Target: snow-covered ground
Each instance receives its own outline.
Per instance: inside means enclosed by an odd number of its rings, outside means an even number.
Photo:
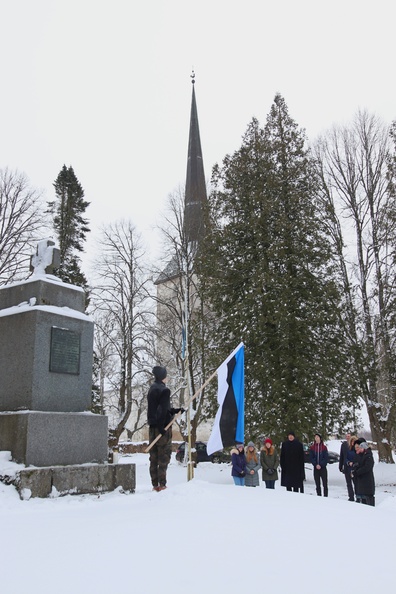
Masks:
[[[136,492],[128,495],[117,492],[102,495],[70,496],[54,499],[21,501],[14,487],[0,483],[0,593],[5,594],[104,594],[119,592],[142,594],[209,594],[249,592],[279,594],[334,594],[348,591],[379,592],[393,591],[395,581],[396,487],[396,465],[375,464],[376,508],[348,502],[344,478],[336,465],[329,465],[329,498],[316,497],[311,468],[307,468],[305,494],[289,493],[277,483],[274,491],[266,490],[262,482],[259,488],[234,487],[229,465],[199,464],[191,481],[187,481],[187,470],[173,458],[168,470],[168,489],[159,493],[151,491],[148,469],[148,454],[135,454],[119,460],[136,462],[137,479]],[[0,474],[10,473],[16,465],[8,461],[9,455],[4,452],[0,454]],[[339,451],[340,442],[329,442],[329,449]]]

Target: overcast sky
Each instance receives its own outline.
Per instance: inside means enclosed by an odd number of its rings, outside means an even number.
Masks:
[[[64,163],[72,166],[91,204],[86,213],[94,236],[101,224],[123,217],[131,220],[153,246],[156,242],[150,225],[159,222],[169,194],[185,183],[192,70],[196,73],[196,94],[206,177],[210,177],[212,166],[240,147],[241,138],[253,116],[263,125],[277,91],[284,95],[290,114],[306,132],[310,140],[336,123],[348,123],[359,108],[366,108],[389,123],[396,118],[394,29],[395,15],[394,0],[334,0],[330,3],[319,0],[236,0],[139,0],[0,0],[1,29],[0,42],[1,83],[0,102],[1,125],[0,142],[0,166],[24,171],[34,187],[43,189],[48,200],[54,198],[52,185]]]

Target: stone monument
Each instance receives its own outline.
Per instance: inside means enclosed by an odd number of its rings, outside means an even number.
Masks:
[[[26,469],[19,473],[17,485],[21,495],[29,490],[31,495],[46,496],[54,489],[60,493],[108,491],[120,485],[126,490],[135,491],[135,465],[117,465],[107,464],[108,449],[107,440],[107,417],[91,413],[92,362],[93,358],[93,321],[85,313],[85,294],[81,288],[63,282],[52,274],[54,268],[59,267],[59,252],[50,239],[38,243],[36,254],[31,259],[32,276],[26,281],[0,287],[0,450],[10,451],[14,461],[36,469]]]

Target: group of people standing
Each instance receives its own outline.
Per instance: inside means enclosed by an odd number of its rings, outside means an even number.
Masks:
[[[372,451],[365,439],[347,433],[340,449],[339,470],[344,473],[348,494],[349,501],[356,501],[365,505],[375,506],[375,482],[373,470],[374,462]]]
[[[279,464],[281,469],[281,485],[289,491],[304,492],[305,469],[303,444],[296,438],[294,431],[289,431],[286,441],[282,443],[281,451],[279,456],[271,439],[266,437],[259,455],[256,451],[254,443],[250,441],[247,446],[246,453],[243,443],[237,443],[231,452],[232,469],[231,473],[235,484],[239,486],[258,486],[260,469],[262,474],[262,479],[265,483],[266,488],[273,489],[278,478],[278,470]],[[324,493],[327,497],[327,449],[324,445],[321,436],[317,434],[312,449],[311,460],[314,466],[314,475],[318,494],[320,495],[320,480],[323,481]]]
[[[289,491],[304,493],[305,469],[305,458],[303,445],[296,437],[294,431],[288,431],[287,440],[282,443],[280,459],[281,473],[281,485],[285,487]],[[328,455],[328,451],[323,441],[321,434],[317,433],[314,436],[314,441],[309,450],[309,458],[313,468],[313,473],[316,489],[317,496],[322,496],[322,485],[323,487],[323,496],[328,497],[328,477],[327,473]]]
[[[259,454],[252,440],[248,444],[246,450],[243,443],[237,443],[231,452],[232,468],[232,475],[235,485],[252,487],[259,486],[260,479],[259,475],[260,471],[266,488],[273,489],[278,478],[278,465],[281,469],[281,484],[289,491],[304,492],[305,470],[305,460],[303,444],[297,439],[293,431],[288,431],[287,440],[282,443],[280,457],[270,437],[266,438]],[[148,392],[148,416],[150,451],[150,474],[153,490],[158,491],[166,489],[167,472],[172,450],[172,430],[170,423],[176,413],[184,412],[184,408],[172,408],[170,400],[170,390],[166,387],[167,372],[165,367],[157,366],[153,368],[154,381]],[[349,500],[373,506],[375,502],[374,460],[372,452],[365,439],[348,434],[340,449],[339,469],[345,476]],[[328,451],[320,434],[316,433],[309,452],[312,465],[317,495],[321,497],[323,485],[323,496],[328,497],[328,478],[327,473]]]
[[[232,466],[232,475],[235,485],[244,486],[258,486],[260,469],[262,473],[262,478],[267,488],[274,489],[275,483],[278,479],[278,465],[281,469],[281,485],[289,491],[304,493],[305,469],[304,445],[297,439],[293,431],[289,431],[286,441],[282,442],[280,457],[276,451],[271,439],[265,439],[259,456],[253,442],[248,443],[246,453],[243,443],[237,443],[235,448],[231,450]],[[374,462],[372,451],[364,439],[348,434],[341,447],[339,466],[340,471],[344,473],[348,491],[349,500],[369,505],[375,506],[375,486],[373,470]],[[328,450],[323,441],[321,434],[315,433],[314,441],[309,450],[309,456],[313,469],[313,473],[317,495],[322,496],[322,487],[324,497],[328,497],[328,475],[327,471],[328,457]]]
[[[278,473],[279,457],[270,438],[264,440],[263,446],[259,455],[253,442],[249,442],[245,451],[244,444],[238,442],[231,452],[231,456],[232,468],[231,473],[235,485],[253,487],[259,486],[260,477],[259,476],[260,470],[262,474],[262,480],[265,481],[266,488],[274,489],[276,480],[278,480]]]

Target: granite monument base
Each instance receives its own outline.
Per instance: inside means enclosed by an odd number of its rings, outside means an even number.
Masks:
[[[62,496],[70,494],[89,494],[110,492],[120,487],[123,492],[134,493],[136,485],[136,479],[135,464],[89,464],[81,466],[73,465],[65,467],[60,466],[41,468],[30,468],[19,471],[13,481],[19,493],[21,499],[29,499],[33,497],[44,498]]]
[[[37,306],[42,305],[55,305],[59,307],[66,307],[83,313],[85,310],[85,294],[83,288],[65,283],[56,278],[53,281],[48,278],[43,279],[32,277],[30,280],[3,286],[0,292],[0,309],[14,307],[34,299]]]
[[[101,463],[107,461],[108,450],[107,439],[108,420],[106,416],[89,413],[61,413],[33,411],[22,411],[18,412],[0,412],[0,450],[10,451],[14,461],[30,466],[39,466],[72,465],[96,462]]]
[[[16,308],[7,315],[0,309],[0,323],[0,411],[31,410],[61,412],[81,412],[90,410],[91,404],[93,342],[94,324],[88,317],[73,311],[60,308],[48,308],[23,306],[15,313]]]

